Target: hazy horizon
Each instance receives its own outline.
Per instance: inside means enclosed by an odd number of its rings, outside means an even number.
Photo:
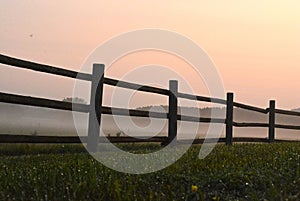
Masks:
[[[87,136],[88,115],[76,113],[76,129],[73,119],[74,117],[70,111],[66,111],[44,108],[2,103],[0,103],[0,134],[23,135],[54,136]],[[129,121],[129,117],[114,116],[108,115],[102,115],[101,123],[101,127],[105,135],[115,136],[121,130],[126,134],[136,137],[157,136],[167,136],[168,124],[167,119],[152,119],[136,117],[130,117],[135,128],[125,122]],[[198,138],[205,138],[209,124],[205,123],[178,122],[178,139],[193,138],[193,133],[196,132]],[[268,123],[268,115],[236,108],[234,111],[234,122]],[[234,127],[234,137],[254,137],[267,138],[268,134],[268,128],[238,128]],[[287,139],[300,140],[300,130],[276,129],[276,139]],[[178,113],[193,116],[210,117],[210,109],[208,108],[197,111],[193,108],[184,108],[184,110],[179,109]],[[277,114],[276,117],[276,123],[281,124],[298,125],[300,117],[295,117]],[[220,108],[215,112],[216,118],[223,118],[225,112],[225,108]],[[160,111],[161,107],[156,106],[151,111]],[[223,129],[222,136],[225,137],[225,129]]]

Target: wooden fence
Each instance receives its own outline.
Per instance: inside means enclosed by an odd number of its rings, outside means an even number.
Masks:
[[[99,135],[99,128],[101,120],[101,114],[109,114],[140,117],[168,118],[168,137],[153,137],[147,140],[132,138],[116,137],[108,139],[114,142],[158,142],[169,143],[174,140],[177,140],[177,121],[198,122],[207,123],[211,122],[215,123],[226,124],[226,137],[217,139],[220,142],[224,142],[228,145],[232,145],[233,141],[240,142],[275,142],[275,128],[300,130],[300,126],[276,124],[275,119],[276,114],[280,114],[296,116],[300,116],[300,112],[283,110],[275,108],[275,101],[271,100],[269,104],[269,108],[261,108],[240,103],[234,101],[234,93],[227,93],[227,98],[226,100],[189,94],[178,92],[178,82],[175,80],[169,80],[169,89],[163,89],[150,86],[146,86],[114,79],[108,78],[104,76],[104,65],[100,64],[94,64],[92,74],[88,74],[32,62],[10,57],[5,55],[0,55],[0,63],[11,66],[72,78],[91,82],[91,87],[90,104],[71,103],[62,101],[4,93],[0,93],[0,102],[25,105],[40,107],[89,113],[88,137],[82,139],[87,142],[87,146],[90,151],[97,151],[99,141],[102,141]],[[169,114],[157,112],[153,112],[129,109],[108,107],[102,106],[102,100],[104,84],[129,89],[168,96],[169,100]],[[197,117],[177,114],[178,102],[178,98],[207,102],[218,103],[226,106],[226,119]],[[76,143],[81,142],[78,137],[60,137],[26,136],[20,136],[0,135],[0,142],[4,143],[11,142],[16,142],[59,143]],[[265,114],[269,114],[269,123],[252,123],[234,122],[233,117],[234,107],[240,108]],[[269,129],[268,134],[268,139],[262,138],[233,138],[233,127],[265,127]],[[193,143],[202,143],[204,139],[196,139]],[[211,139],[211,141],[215,141],[216,139]]]

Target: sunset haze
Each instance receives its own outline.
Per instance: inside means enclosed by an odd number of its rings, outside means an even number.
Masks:
[[[225,90],[235,92],[235,100],[249,104],[268,108],[269,99],[276,99],[278,108],[291,109],[300,107],[300,8],[300,2],[295,0],[281,1],[215,1],[168,1],[63,1],[59,2],[51,1],[2,1],[0,9],[0,48],[2,54],[42,63],[54,65],[78,71],[85,60],[95,48],[112,37],[132,30],[148,28],[166,29],[183,35],[192,40],[205,50],[216,65],[224,85]],[[0,92],[4,92],[60,99],[72,95],[74,81],[69,79],[35,73],[31,71],[16,69],[0,64]],[[154,53],[145,54],[148,59],[142,59],[143,55],[137,53],[117,62],[115,68],[122,68],[121,64],[125,66],[138,65],[144,65],[145,61],[169,66],[184,74],[185,68],[178,66],[183,61],[173,62],[166,62],[162,59],[171,56]],[[199,88],[198,94],[209,95],[207,90]],[[119,78],[117,71],[112,71],[109,76]],[[199,80],[194,80],[195,86]]]

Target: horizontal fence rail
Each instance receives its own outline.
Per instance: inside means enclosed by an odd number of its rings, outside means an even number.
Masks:
[[[88,136],[43,136],[21,135],[14,135],[0,134],[0,143],[16,143],[23,144],[27,143],[42,144],[54,144],[58,143],[67,144],[74,144],[87,143]],[[99,141],[103,143],[108,143],[104,138],[106,138],[109,142],[114,143],[147,143],[151,142],[156,143],[160,143],[166,141],[168,137],[161,136],[157,136],[146,138],[137,138],[126,136],[116,137],[108,136],[104,137],[100,136]],[[192,144],[199,144],[208,143],[222,143],[226,142],[226,138],[209,138],[205,139],[192,139]],[[254,143],[259,142],[269,142],[268,138],[243,137],[235,137],[234,140],[236,142],[243,142],[247,143],[252,142]],[[190,144],[191,140],[182,139],[178,139],[178,144]],[[276,139],[275,142],[294,142],[290,140]]]
[[[205,142],[226,142],[229,146],[233,141],[238,142],[271,142],[278,141],[275,137],[275,128],[283,129],[300,130],[300,125],[284,125],[275,123],[276,114],[280,114],[300,117],[300,112],[283,110],[275,108],[275,101],[270,101],[270,105],[267,109],[240,103],[234,101],[233,93],[227,93],[227,100],[218,98],[208,97],[178,92],[178,82],[173,80],[170,83],[169,89],[165,89],[133,83],[105,77],[104,74],[104,65],[98,64],[93,65],[93,74],[83,73],[52,66],[19,59],[0,54],[0,63],[5,65],[27,69],[61,76],[71,78],[83,80],[92,82],[91,99],[96,101],[86,104],[73,103],[36,97],[25,96],[21,95],[4,93],[0,92],[0,102],[6,103],[17,104],[55,109],[88,113],[91,115],[91,112],[96,110],[97,120],[100,124],[101,114],[127,116],[166,119],[169,121],[169,128],[168,137],[155,137],[148,139],[138,139],[130,137],[108,137],[111,142],[165,142],[169,143],[175,139],[184,144],[184,140],[177,140],[177,121],[181,121],[203,123],[217,123],[226,125],[226,137],[218,139],[206,139]],[[165,113],[131,109],[118,108],[102,106],[102,94],[104,85],[108,85],[122,88],[168,96],[169,98],[169,109],[170,113]],[[177,106],[178,108],[177,98],[180,98],[192,100],[226,105],[226,119],[216,118],[209,118],[199,117],[177,114]],[[76,143],[81,142],[78,137],[29,136],[9,135],[0,135],[0,142],[16,142],[20,143],[24,142],[41,143]],[[233,119],[234,107],[265,114],[269,114],[269,123],[242,122],[235,122]],[[268,138],[233,138],[233,127],[256,127],[269,128],[269,134]],[[83,141],[88,143],[89,148],[89,142],[93,142],[93,146],[101,141],[103,137],[99,137],[99,133],[95,133],[98,127],[93,127],[92,131],[89,124],[89,134]],[[203,143],[205,139],[195,139],[193,143]],[[97,151],[97,149],[92,146],[92,150]],[[95,136],[98,139],[95,141]],[[89,123],[91,121],[89,116]]]
[[[267,123],[245,123],[233,122],[233,126],[238,127],[267,127],[270,125]]]
[[[232,104],[236,107],[248,110],[262,113],[267,114],[268,112],[268,110],[266,109],[261,108],[257,107],[244,104],[235,102]]]
[[[89,106],[87,105],[82,104],[74,103],[73,104],[69,102],[53,100],[42,98],[41,98],[26,96],[12,94],[2,93],[0,91],[0,102],[6,103],[17,104],[25,105],[30,106],[43,107],[53,109],[57,109],[62,110],[82,112],[87,113],[89,110]]]
[[[222,104],[226,105],[227,101],[222,99],[217,98],[213,98],[201,96],[197,96],[189,94],[184,93],[180,93],[179,91],[178,96],[180,98],[188,99],[191,100],[195,100],[199,101],[208,102]]]
[[[300,130],[300,126],[290,125],[275,124],[275,128],[288,129],[296,130]]]
[[[63,143],[70,144],[87,143],[89,137],[85,136],[80,136],[82,137],[76,136],[42,136],[20,135],[0,135],[0,143],[42,143],[40,144],[47,143]],[[145,139],[126,136],[118,137],[109,137],[111,136],[104,137],[100,136],[99,139],[100,142],[106,143],[108,142],[104,140],[105,137],[109,141],[113,143],[117,143],[138,142],[160,142],[164,141],[168,138],[163,136],[158,136],[150,137]]]
[[[28,69],[41,72],[57,75],[58,75],[71,78],[75,78],[88,81],[91,81],[91,75],[89,74],[77,72],[69,70],[42,64],[35,63],[30,61],[27,61],[19,59],[14,58],[0,54],[0,63],[8,65],[25,69]]]

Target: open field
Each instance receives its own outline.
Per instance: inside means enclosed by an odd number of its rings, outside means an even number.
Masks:
[[[193,146],[179,161],[165,169],[154,173],[143,175],[133,175],[121,173],[107,168],[96,161],[89,155],[81,145],[8,145],[4,144],[0,145],[0,200],[116,200],[126,200],[130,201],[137,200],[248,200],[300,200],[300,142],[292,143],[256,144],[236,144],[230,147],[223,145],[217,145],[211,154],[203,160],[198,159],[199,146]],[[136,153],[143,153],[161,149],[157,144],[120,144],[122,149]],[[191,190],[192,184],[198,187],[197,193]]]

